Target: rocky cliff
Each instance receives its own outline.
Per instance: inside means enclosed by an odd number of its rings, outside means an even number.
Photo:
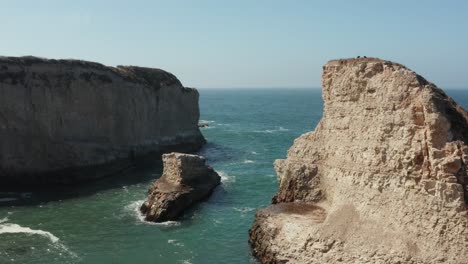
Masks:
[[[323,68],[322,82],[324,106],[323,117],[314,131],[305,134],[296,139],[285,160],[276,160],[275,165],[279,181],[279,189],[272,206],[258,211],[253,226],[250,231],[250,241],[255,255],[266,263],[468,263],[468,223],[467,214],[468,114],[439,88],[411,70],[397,63],[370,58],[329,61]]]
[[[147,199],[139,210],[145,215],[145,220],[149,221],[160,222],[175,220],[181,216],[185,210],[207,197],[211,195],[215,187],[219,185],[221,180],[220,176],[210,166],[206,165],[206,161],[204,157],[200,156],[178,153],[163,154],[163,162],[164,170],[162,176],[153,183],[149,189]]]
[[[175,150],[182,151],[193,151],[202,146],[205,141],[197,126],[199,117],[198,99],[199,95],[197,90],[183,87],[180,81],[173,75],[163,70],[129,66],[108,67],[97,63],[74,60],[50,60],[33,57],[0,57],[0,187],[15,186],[26,184],[31,185],[57,183],[71,183],[112,174],[130,165],[138,157]]]

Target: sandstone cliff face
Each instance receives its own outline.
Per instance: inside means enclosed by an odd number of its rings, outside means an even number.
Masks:
[[[0,57],[0,185],[36,184],[55,182],[71,183],[112,173],[128,166],[132,159],[152,153],[159,153],[171,150],[190,151],[198,149],[205,141],[197,126],[199,117],[198,93],[195,89],[185,88],[175,76],[162,70],[129,66],[109,67],[96,63],[73,60],[49,60],[32,57]],[[88,168],[87,173],[75,173],[77,168]]]
[[[163,164],[164,168],[163,175],[153,183],[148,192],[149,196],[140,209],[147,221],[162,222],[174,220],[181,216],[186,209],[210,195],[215,187],[220,184],[221,177],[211,168],[207,165],[204,157],[193,155],[177,153],[163,154]]]
[[[367,58],[331,61],[324,66],[322,83],[324,106],[323,118],[313,132],[307,133],[296,139],[285,160],[276,160],[275,165],[279,181],[279,191],[272,201],[276,204],[258,212],[249,237],[255,254],[265,263],[440,263],[467,263],[468,255],[467,185],[468,143],[468,114],[440,89],[412,71],[399,64],[377,59]],[[299,206],[307,208],[314,206],[313,210],[291,210]]]

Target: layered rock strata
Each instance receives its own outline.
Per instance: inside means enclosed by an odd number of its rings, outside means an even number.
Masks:
[[[142,213],[147,221],[162,222],[175,220],[181,216],[186,209],[190,207],[211,195],[215,187],[219,185],[221,178],[210,166],[206,165],[205,158],[195,155],[177,153],[163,154],[163,165],[164,167],[162,176],[153,183],[148,192],[148,197],[140,209]]]
[[[129,166],[139,157],[171,151],[194,151],[201,147],[205,141],[198,128],[199,111],[197,90],[184,87],[174,75],[159,69],[128,66],[108,67],[97,63],[74,60],[50,60],[33,57],[0,57],[0,185],[3,189],[7,186],[37,185],[56,183],[73,183],[112,174]]]
[[[399,64],[374,58],[337,60],[329,61],[323,68],[322,82],[324,106],[323,116],[316,129],[297,138],[288,152],[287,159],[275,161],[279,182],[279,189],[270,207],[258,211],[250,233],[250,241],[255,255],[264,263],[468,263],[468,222],[467,215],[468,113],[439,88],[411,70]]]

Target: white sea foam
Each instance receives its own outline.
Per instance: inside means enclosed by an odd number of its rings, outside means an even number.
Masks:
[[[256,155],[258,155],[258,153],[254,151],[252,151],[251,154]]]
[[[255,161],[251,160],[244,160],[244,162],[242,163],[248,164],[255,163]]]
[[[199,120],[199,123],[209,124],[214,123],[216,122],[212,120]]]
[[[218,175],[219,174],[221,178],[221,182],[225,184],[227,183],[231,183],[236,181],[235,176],[231,176],[229,175],[223,171],[218,171]]]
[[[133,214],[138,222],[138,223],[143,224],[149,225],[164,226],[175,226],[180,225],[180,222],[176,221],[169,221],[158,223],[154,222],[146,221],[144,216],[140,211],[139,209],[141,205],[146,201],[144,200],[138,200],[133,202],[126,206],[125,205],[125,210]]]
[[[180,242],[179,242],[175,239],[170,239],[169,238],[168,243],[178,247],[184,247],[184,244]]]
[[[52,246],[60,252],[64,252],[74,258],[80,258],[76,254],[68,249],[65,245],[60,242],[58,237],[47,231],[42,230],[38,229],[32,229],[28,227],[24,227],[17,224],[11,223],[5,223],[9,220],[7,216],[6,218],[0,219],[0,234],[18,234],[20,233],[28,235],[38,235],[44,237],[48,239],[52,242]],[[63,253],[59,253],[60,255]]]
[[[237,207],[233,207],[234,210],[239,212],[244,213],[250,212],[255,210],[255,208],[249,207],[243,207],[239,208]]]
[[[253,131],[256,133],[269,133],[282,132],[289,131],[289,129],[282,127],[280,127],[276,129],[259,130],[257,130]]]
[[[3,223],[9,220],[5,218],[1,220],[1,221],[0,230],[0,234],[4,234],[11,233],[9,234],[18,233],[22,233],[34,235],[39,235],[47,238],[53,243],[59,242],[59,238],[55,236],[51,233],[46,231],[32,229],[28,227],[23,227],[17,224],[9,223]]]

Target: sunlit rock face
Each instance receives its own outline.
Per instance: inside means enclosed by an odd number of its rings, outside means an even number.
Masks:
[[[374,58],[332,60],[323,67],[322,83],[324,106],[323,116],[316,129],[297,138],[289,151],[286,159],[275,161],[279,182],[279,190],[272,202],[277,204],[257,212],[254,224],[250,231],[250,240],[255,255],[264,263],[439,263],[466,263],[468,256],[467,186],[468,142],[468,113],[440,89],[419,75],[399,64]],[[320,209],[312,210],[284,210],[293,204],[313,205]],[[273,209],[278,204],[284,204],[282,210]]]
[[[163,164],[164,168],[162,176],[153,183],[149,189],[147,198],[140,210],[147,221],[161,222],[177,220],[187,209],[211,195],[215,187],[220,184],[221,178],[214,169],[207,165],[205,158],[201,156],[178,153],[163,154]]]
[[[129,66],[108,67],[97,63],[74,60],[50,60],[31,57],[0,57],[0,184],[3,189],[7,186],[36,185],[55,183],[73,183],[112,174],[130,166],[135,159],[154,153],[159,154],[169,151],[192,151],[201,147],[205,141],[198,128],[199,111],[198,102],[199,95],[196,89],[185,88],[175,76],[163,70]]]

